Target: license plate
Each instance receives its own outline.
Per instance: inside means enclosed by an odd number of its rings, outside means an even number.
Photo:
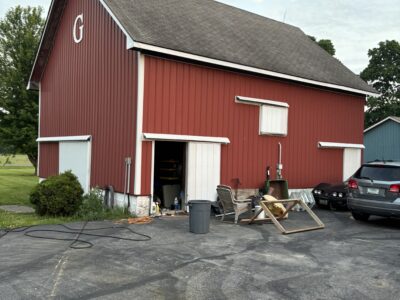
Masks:
[[[368,188],[367,191],[369,194],[375,194],[375,195],[379,194],[379,189],[377,188]]]
[[[319,203],[322,205],[327,205],[328,204],[328,200],[321,199],[320,201],[319,199]]]

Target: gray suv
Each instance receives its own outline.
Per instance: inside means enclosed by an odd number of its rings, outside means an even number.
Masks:
[[[351,211],[355,220],[367,221],[370,215],[374,215],[386,217],[400,217],[400,162],[386,161],[375,161],[362,165],[348,181],[348,207]]]

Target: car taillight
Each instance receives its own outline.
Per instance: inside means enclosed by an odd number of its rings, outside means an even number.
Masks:
[[[393,184],[395,185],[391,185],[389,191],[393,193],[400,193],[400,184]]]
[[[348,181],[348,187],[351,189],[358,189],[358,185],[356,180],[351,179],[351,180]]]

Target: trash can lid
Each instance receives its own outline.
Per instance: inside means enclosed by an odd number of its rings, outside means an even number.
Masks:
[[[199,204],[207,204],[212,202],[209,200],[191,200],[187,203],[192,204],[192,203]]]

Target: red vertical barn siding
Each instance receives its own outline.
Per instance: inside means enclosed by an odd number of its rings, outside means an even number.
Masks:
[[[125,37],[110,16],[98,1],[70,0],[63,13],[50,57],[41,81],[41,108],[40,137],[87,135],[92,135],[92,155],[91,186],[114,185],[117,191],[122,192],[124,180],[124,157],[130,157],[134,158],[136,113],[136,52],[126,50],[126,41]],[[73,41],[72,30],[75,19],[82,12],[84,20],[84,37],[81,43],[77,44]],[[44,157],[39,164],[47,164]],[[132,175],[132,187],[134,179]]]
[[[283,145],[283,175],[289,182],[290,188],[302,188],[311,187],[322,181],[342,181],[343,150],[317,149],[318,141],[349,143],[363,143],[363,119],[364,97],[327,91],[300,85],[185,63],[148,56],[146,56],[145,66],[144,119],[143,132],[174,134],[229,137],[231,144],[222,146],[221,171],[222,183],[233,185],[233,178],[239,178],[242,184],[240,188],[252,188],[259,187],[265,178],[265,166],[270,165],[272,169],[272,176],[275,176],[275,169],[278,159],[278,141]],[[234,99],[236,95],[287,102],[290,106],[288,133],[288,137],[259,136],[259,106],[234,103]]]
[[[58,174],[59,166],[59,144],[57,143],[40,143],[39,147],[40,147],[39,151],[40,155],[39,160],[40,158],[40,163],[39,172],[38,176],[41,178],[46,178],[50,176],[56,175]]]

